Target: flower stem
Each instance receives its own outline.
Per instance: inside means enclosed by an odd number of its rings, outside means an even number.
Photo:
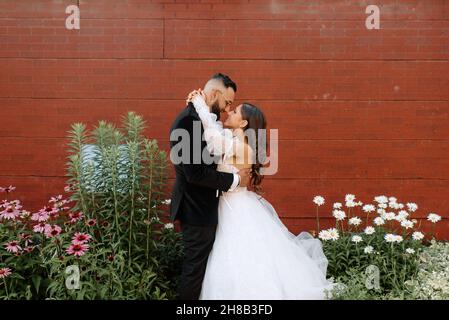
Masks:
[[[6,280],[7,279],[3,278],[3,282],[5,286],[6,294],[8,300],[9,300],[9,296],[8,289],[6,282]]]

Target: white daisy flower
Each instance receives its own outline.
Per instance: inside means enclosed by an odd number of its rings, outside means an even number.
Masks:
[[[355,200],[355,195],[351,194],[346,194],[345,199],[346,202],[353,202],[351,201]]]
[[[397,210],[399,210],[399,205],[396,203],[390,203],[390,208]]]
[[[341,209],[342,207],[342,203],[338,202],[336,202],[333,204],[333,208],[336,209]]]
[[[394,212],[387,212],[385,215],[385,220],[389,221],[391,220],[395,220],[396,216]]]
[[[168,223],[164,225],[164,228],[167,229],[173,229],[174,227],[173,223]]]
[[[356,206],[358,205],[354,202],[352,201],[348,201],[345,203],[346,207],[351,208]]]
[[[414,225],[412,221],[408,220],[404,220],[401,222],[401,226],[405,228],[405,229],[409,229],[413,228]]]
[[[351,220],[350,218],[348,223],[351,225],[353,225],[357,226],[361,224],[362,220],[358,217],[352,217]]]
[[[328,230],[324,230],[320,231],[318,236],[321,240],[326,241],[330,240],[330,236]]]
[[[396,239],[394,234],[385,234],[384,238],[386,241],[387,242],[391,243],[395,241],[395,239]]]
[[[409,214],[408,212],[404,210],[400,210],[397,215],[397,216],[402,218],[404,219],[408,218]]]
[[[413,233],[412,236],[413,240],[422,240],[424,238],[424,234],[421,232],[417,231]]]
[[[339,233],[337,229],[335,228],[330,228],[332,229],[328,229],[330,239],[334,241],[338,240],[339,238]]]
[[[403,241],[403,237],[399,235],[395,235],[395,237],[394,241],[398,243],[402,242]]]
[[[409,211],[411,212],[415,212],[418,208],[417,204],[415,203],[407,203],[406,206],[407,206]]]
[[[384,219],[383,219],[380,217],[376,217],[374,220],[374,224],[376,224],[378,226],[384,225],[385,223]]]
[[[358,207],[359,206],[362,206],[364,204],[362,203],[364,202],[361,201],[357,202]]]
[[[433,213],[429,213],[428,217],[427,215],[427,220],[433,222],[431,223],[436,223],[441,220],[441,216],[437,214]]]
[[[379,206],[377,207],[384,209],[388,208],[388,205],[383,203],[381,203],[377,205]]]
[[[352,235],[351,241],[355,243],[358,243],[363,241],[363,238],[362,237],[358,235],[354,235],[353,237]]]
[[[368,235],[371,235],[375,233],[375,228],[371,226],[367,226],[364,230],[364,233]]]
[[[397,202],[397,198],[395,197],[390,197],[389,196],[388,201],[393,202]]]
[[[414,254],[415,252],[415,250],[411,248],[407,248],[406,251],[406,253],[410,254]]]
[[[321,196],[315,196],[313,200],[314,203],[319,206],[323,205],[325,203],[325,199]]]
[[[364,249],[364,253],[369,254],[373,253],[374,249],[372,246],[366,246]]]
[[[370,204],[366,205],[364,205],[362,209],[363,211],[368,213],[373,212],[376,210],[375,206]]]
[[[374,201],[378,202],[379,204],[383,204],[388,202],[388,198],[387,197],[382,195],[383,196],[378,196],[374,198]]]
[[[340,210],[334,210],[333,213],[333,215],[337,221],[341,221],[345,219],[346,217],[346,215],[344,211]]]
[[[399,209],[403,209],[404,207],[405,206],[401,203],[399,204],[398,205]]]

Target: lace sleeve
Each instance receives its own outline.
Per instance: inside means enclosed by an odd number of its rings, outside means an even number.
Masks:
[[[209,108],[206,104],[204,100],[200,95],[196,95],[193,99],[192,102],[200,118],[204,128],[204,137],[206,141],[208,150],[211,154],[218,155],[225,155],[228,157],[234,155],[235,151],[235,147],[236,139],[234,139],[233,135],[231,130],[223,128],[221,121],[217,121],[217,116],[209,111]]]

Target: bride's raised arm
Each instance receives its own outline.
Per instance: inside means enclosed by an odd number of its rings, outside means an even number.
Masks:
[[[209,111],[209,108],[200,94],[196,94],[192,100],[192,102],[200,118],[204,128],[204,135],[207,145],[207,147],[210,153],[216,155],[225,155],[228,157],[236,154],[243,147],[241,142],[237,139],[234,138],[231,130],[223,128],[221,122],[217,122],[217,116]]]

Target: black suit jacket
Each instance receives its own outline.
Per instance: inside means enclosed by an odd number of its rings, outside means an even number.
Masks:
[[[190,143],[185,144],[190,148],[190,153],[180,164],[174,164],[176,175],[176,180],[172,192],[170,208],[171,220],[179,220],[183,223],[195,225],[214,225],[218,223],[218,203],[217,190],[224,191],[228,191],[233,182],[233,174],[220,172],[216,171],[217,165],[215,160],[209,164],[205,163],[202,155],[205,153],[212,159],[213,159],[206,147],[206,142],[202,139],[204,131],[201,121],[192,103],[189,103],[186,107],[177,117],[174,121],[170,130],[170,136],[174,129],[183,129],[187,131],[190,138]],[[183,153],[188,152],[189,150],[185,149],[173,150],[176,145],[182,141],[182,137],[178,137],[175,141],[170,141],[170,145],[172,156],[175,155],[182,157]],[[196,121],[196,128],[200,128],[201,135],[194,136],[194,124]],[[196,151],[196,157],[199,157],[200,163],[193,163],[194,157],[194,151]],[[196,143],[199,147],[196,149],[192,146]],[[200,136],[201,142],[198,141]],[[188,158],[189,161],[184,161]]]

